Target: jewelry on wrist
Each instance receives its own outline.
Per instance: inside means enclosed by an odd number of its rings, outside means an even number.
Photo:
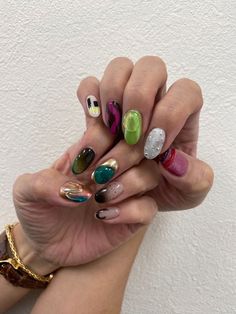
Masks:
[[[41,288],[46,287],[53,277],[53,274],[45,276],[40,275],[36,273],[31,269],[23,263],[17,251],[13,234],[13,229],[15,225],[7,225],[5,228],[5,232],[11,254],[7,254],[7,251],[5,247],[5,251],[0,258],[0,273],[9,281],[14,285],[23,287],[28,288]]]

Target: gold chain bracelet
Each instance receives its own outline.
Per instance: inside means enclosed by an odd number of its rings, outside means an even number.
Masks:
[[[49,283],[52,279],[53,278],[53,274],[51,274],[47,276],[42,276],[35,273],[25,265],[24,265],[17,252],[14,239],[12,232],[13,229],[15,225],[7,225],[5,228],[8,241],[11,252],[13,256],[13,258],[9,258],[8,261],[14,268],[15,269],[21,268],[24,271],[30,276],[36,280]]]

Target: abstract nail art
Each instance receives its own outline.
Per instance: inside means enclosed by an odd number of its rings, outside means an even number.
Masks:
[[[90,148],[84,148],[78,155],[75,159],[72,166],[72,172],[77,175],[82,173],[90,166],[93,161],[95,157],[95,152]]]
[[[153,159],[157,157],[160,153],[164,144],[165,140],[165,132],[163,129],[157,128],[155,128],[151,130],[146,140],[144,148],[144,156],[148,159]]]
[[[123,123],[122,124],[125,141],[130,145],[134,145],[134,144],[138,143],[139,140],[141,136],[142,130],[142,117],[138,110],[130,110],[124,115],[123,119]]]
[[[96,97],[92,95],[90,95],[86,98],[87,110],[88,108],[89,115],[95,118],[99,117],[99,116],[101,113],[100,107],[98,101]]]
[[[90,190],[88,188],[77,182],[66,182],[60,189],[60,196],[74,202],[82,203],[87,201],[91,198],[92,194]]]
[[[105,187],[101,189],[95,193],[95,198],[96,202],[100,203],[104,203],[112,200],[118,197],[123,191],[123,186],[121,183],[117,182],[113,181],[115,182],[112,182]]]
[[[113,219],[119,216],[119,212],[120,212],[118,208],[106,208],[108,209],[104,209],[98,210],[95,214],[95,218],[99,219],[100,220],[105,220],[103,219],[108,220]]]
[[[173,148],[169,148],[166,152],[159,156],[160,157],[159,160],[162,164],[165,169],[174,175],[181,177],[182,176],[186,174],[188,167],[188,161],[185,157],[184,155],[177,151]]]
[[[109,101],[106,106],[105,118],[105,122],[107,126],[110,129],[111,133],[115,135],[119,133],[120,132],[121,122],[121,111],[120,106],[117,102],[113,101]]]
[[[97,167],[93,173],[92,174],[92,179],[98,184],[104,184],[108,182],[115,174],[118,169],[118,164],[116,160],[114,159],[109,159],[109,160]]]

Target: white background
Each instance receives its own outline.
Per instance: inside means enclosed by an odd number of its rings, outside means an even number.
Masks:
[[[101,76],[105,66],[114,56],[127,56],[135,60],[144,55],[152,54],[161,56],[167,64],[169,72],[169,84],[183,76],[196,80],[203,88],[205,103],[201,118],[199,157],[209,162],[215,170],[215,181],[213,189],[204,204],[193,210],[159,215],[149,230],[131,275],[123,307],[122,314],[236,314],[236,222],[236,177],[235,173],[236,165],[235,141],[236,133],[236,96],[235,92],[236,78],[236,51],[235,28],[236,4],[234,0],[224,1],[217,0],[193,1],[186,0],[176,1],[140,1],[121,0],[117,1],[81,1],[12,1],[1,0],[0,5],[0,127],[1,133],[0,166],[0,227],[13,220],[15,216],[11,196],[11,189],[16,176],[24,172],[38,170],[46,167],[72,143],[80,137],[84,129],[82,111],[77,101],[75,91],[80,80],[87,75]],[[32,296],[9,313],[29,313],[34,299]]]

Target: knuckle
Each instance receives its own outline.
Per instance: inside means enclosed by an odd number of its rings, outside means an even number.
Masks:
[[[133,84],[132,82],[132,86],[127,86],[127,88],[125,90],[125,96],[127,103],[137,104],[141,104],[144,105],[145,103],[145,107],[151,108],[150,107],[153,103],[153,99],[152,94],[153,96],[153,90],[151,90],[151,88],[147,86],[146,87],[142,85],[142,82],[134,82]]]
[[[167,78],[167,70],[166,63],[158,56],[147,55],[139,59],[137,63],[154,65],[158,66],[158,70],[163,76],[165,81]]]
[[[132,60],[127,57],[119,56],[121,57],[117,57],[111,60],[108,66],[114,65],[118,66],[116,65],[123,67],[123,66],[128,67],[133,67],[133,63]]]
[[[203,103],[203,99],[202,90],[199,84],[195,81],[188,78],[182,78],[175,82],[182,90],[186,90],[192,94],[199,99],[198,102],[199,103],[202,105]]]
[[[42,170],[34,174],[34,178],[33,183],[32,190],[36,198],[42,198],[46,196],[47,188],[45,187],[49,186],[49,178],[53,176],[54,172],[52,169],[44,169],[46,170]]]
[[[98,84],[98,79],[96,77],[92,76],[89,76],[81,80],[79,85],[77,89],[77,96],[80,97],[80,94],[81,96],[83,90],[89,90],[91,88],[91,84],[93,86]]]

